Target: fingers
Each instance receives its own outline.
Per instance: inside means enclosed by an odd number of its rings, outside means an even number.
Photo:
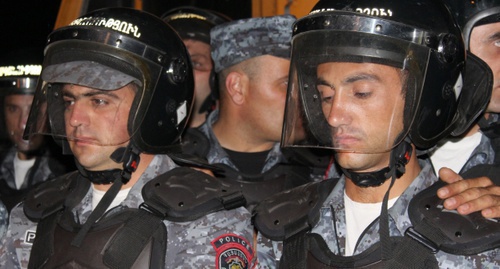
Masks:
[[[485,209],[481,211],[482,215],[486,218],[500,218],[500,205],[499,205]]]
[[[450,209],[456,209],[461,214],[468,214],[477,211],[481,211],[491,207],[500,206],[500,187],[492,186],[493,187],[479,188],[473,188],[463,192],[461,194],[457,195],[445,200],[444,204],[445,208]]]
[[[443,181],[447,183],[453,183],[462,180],[462,177],[456,173],[452,170],[446,167],[444,167],[439,170],[439,178]]]
[[[198,171],[203,172],[213,177],[214,177],[214,173],[210,170],[201,168],[194,167],[190,167],[193,169]]]
[[[451,170],[446,168],[442,168],[439,172],[441,179],[449,184],[439,189],[437,194],[439,198],[443,199],[447,199],[454,196],[458,195],[470,189],[475,188],[483,188],[491,186],[494,186],[493,182],[487,177],[481,177],[469,179],[462,180],[461,176],[460,176]]]

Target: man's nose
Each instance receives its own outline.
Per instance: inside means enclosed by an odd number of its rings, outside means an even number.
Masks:
[[[68,122],[70,126],[74,127],[78,127],[83,125],[87,125],[89,123],[89,119],[87,114],[87,110],[84,105],[80,102],[79,101],[75,101],[71,106],[68,113],[69,113]]]
[[[339,90],[333,97],[333,100],[329,110],[326,118],[329,125],[336,128],[340,127],[344,125],[348,125],[351,121],[351,119],[349,111],[349,107],[348,103],[340,92]]]

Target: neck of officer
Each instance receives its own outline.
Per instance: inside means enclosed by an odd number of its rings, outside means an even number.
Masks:
[[[238,152],[261,152],[269,150],[273,147],[276,142],[267,139],[262,135],[258,135],[259,130],[252,125],[248,118],[248,110],[245,111],[244,107],[235,106],[229,105],[225,106],[221,103],[218,120],[212,126],[213,131],[218,141],[223,148]]]
[[[121,190],[127,189],[132,187],[139,179],[140,177],[145,171],[153,159],[155,155],[141,153],[140,156],[140,161],[138,166],[135,172],[133,172],[129,181],[121,187]],[[93,184],[95,188],[96,189],[102,191],[108,191],[109,189],[112,185],[112,183],[108,184]]]
[[[37,156],[33,154],[30,154],[18,151],[17,154],[17,158],[18,156],[19,160],[31,160],[35,158]]]
[[[462,136],[466,137],[476,134],[478,131],[479,133],[480,128],[478,124],[475,124]]]
[[[354,184],[352,180],[346,177],[345,188],[346,193],[351,200],[362,203],[377,203],[382,202],[385,195],[391,183],[391,178],[387,179],[382,185],[375,187],[360,187]],[[390,191],[389,198],[390,199],[400,196],[420,173],[421,169],[414,149],[410,160],[405,167],[406,171],[400,178],[396,179],[394,184]]]

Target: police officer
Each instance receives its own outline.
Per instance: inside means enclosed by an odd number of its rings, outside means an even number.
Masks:
[[[8,147],[0,153],[0,198],[9,211],[18,203],[19,203],[30,189],[47,180],[68,172],[73,166],[66,167],[60,158],[60,154],[54,152],[59,148],[54,148],[40,135],[31,137],[27,140],[23,139],[23,134],[34,95],[36,83],[41,69],[41,57],[42,51],[37,51],[30,49],[25,49],[18,51],[14,51],[9,55],[4,56],[0,68],[0,94],[2,105],[2,114],[5,129],[10,142]],[[39,52],[40,56],[37,57],[35,52]]]
[[[214,196],[220,195],[218,201],[232,201],[240,200],[250,210],[261,200],[271,195],[287,189],[307,183],[315,179],[323,179],[326,168],[324,161],[328,162],[330,155],[324,156],[306,150],[290,152],[280,148],[280,142],[290,63],[290,43],[294,18],[290,15],[264,17],[236,20],[218,25],[212,28],[210,37],[214,70],[218,79],[219,107],[212,112],[200,127],[188,129],[183,138],[183,154],[193,155],[217,168],[214,172],[217,178],[207,182],[221,182],[220,185],[193,180],[178,182],[171,185],[184,186],[178,190],[197,188],[201,190],[218,190],[224,192],[213,192]],[[274,263],[271,253],[273,242],[256,234],[258,247],[256,252],[258,257],[259,267]],[[194,191],[172,205],[200,199],[200,194]],[[226,204],[218,209],[227,209]]]
[[[272,197],[256,206],[254,222],[260,231],[273,240],[285,240],[279,268],[455,268],[500,267],[500,257],[496,250],[500,233],[498,222],[475,216],[472,222],[453,212],[445,211],[435,192],[440,185],[429,161],[417,158],[416,149],[427,149],[452,132],[458,135],[471,124],[487,103],[490,87],[460,87],[469,83],[463,66],[472,69],[475,63],[466,61],[464,47],[460,32],[448,10],[438,1],[364,1],[323,0],[318,2],[311,13],[294,23],[291,68],[282,144],[288,146],[308,145],[333,149],[336,161],[344,173],[337,184],[328,180],[305,185]],[[463,101],[477,100],[473,106]]]
[[[195,220],[175,223],[166,220],[162,199],[175,194],[161,187],[163,179],[181,171],[166,154],[173,151],[181,133],[186,125],[192,105],[193,81],[191,65],[186,48],[174,30],[157,17],[145,12],[127,8],[109,8],[91,12],[75,20],[68,26],[57,29],[49,35],[41,77],[37,88],[26,131],[27,137],[39,134],[49,134],[63,147],[63,151],[74,154],[79,170],[41,185],[32,192],[22,205],[13,209],[7,234],[1,245],[0,266],[4,268],[43,268],[66,267],[97,268],[184,268],[211,267],[218,261],[221,267],[230,264],[248,269],[253,257],[253,251],[248,211],[242,207],[201,217]],[[206,174],[192,170],[202,176]]]
[[[475,207],[476,203],[458,206],[462,198],[475,195],[479,196],[477,200],[490,201],[496,201],[484,191],[489,190],[499,190],[499,173],[493,169],[500,165],[500,157],[494,153],[500,151],[500,122],[499,118],[500,106],[500,77],[499,54],[497,53],[499,40],[498,35],[500,31],[500,1],[446,1],[462,30],[466,47],[472,58],[478,57],[488,65],[491,70],[486,70],[493,78],[491,98],[483,116],[469,129],[463,137],[452,139],[447,139],[439,143],[437,147],[431,151],[431,157],[436,173],[444,166],[448,166],[456,172],[462,174],[466,173],[464,177],[486,175],[496,182],[496,186],[489,178],[484,178],[477,184],[479,192],[467,193],[450,203],[444,202],[451,209],[456,209],[462,213],[470,212]],[[492,217],[500,214],[500,207],[498,206],[481,211],[485,217]],[[468,182],[458,181],[453,188],[458,190],[466,185],[470,186]],[[467,73],[471,76],[482,77],[475,74],[485,72],[481,70]],[[470,87],[475,87],[482,82],[477,81]],[[450,173],[444,169],[443,173]]]
[[[217,12],[190,6],[182,6],[168,11],[162,15],[163,20],[173,27],[181,37],[189,52],[193,66],[195,82],[195,97],[193,109],[189,123],[189,127],[198,127],[205,121],[208,114],[216,108],[218,93],[216,89],[215,77],[212,72],[213,64],[210,53],[211,49],[210,44],[210,30],[215,26],[232,20],[225,15]]]
[[[285,104],[290,62],[290,44],[292,29],[291,27],[296,18],[291,15],[272,16],[237,20],[215,26],[211,31],[212,56],[219,83],[219,91],[220,95],[219,108],[209,115],[206,122],[198,128],[188,130],[184,138],[184,152],[193,154],[222,169],[222,173],[215,173],[218,177],[228,179],[228,183],[241,184],[249,205],[255,203],[269,195],[308,182],[310,174],[321,179],[324,175],[324,170],[315,175],[312,167],[317,163],[311,162],[299,162],[290,152],[283,152],[280,148],[281,129]]]

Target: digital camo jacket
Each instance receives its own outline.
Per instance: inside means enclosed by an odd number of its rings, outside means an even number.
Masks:
[[[481,136],[481,140],[479,144],[473,151],[471,155],[467,161],[461,169],[460,173],[462,173],[477,165],[482,164],[492,164],[495,158],[495,152],[491,144],[491,139],[484,135]]]
[[[208,153],[206,157],[210,164],[216,163],[220,163],[225,164],[236,170],[238,170],[236,166],[222,147],[214,134],[212,129],[212,125],[217,121],[218,117],[218,109],[208,115],[206,122],[202,124],[198,129],[203,132],[208,139],[210,147]],[[265,163],[261,172],[265,172],[280,162],[284,160],[283,155],[280,150],[280,144],[276,143],[271,150],[268,155],[266,159]]]
[[[344,199],[345,177],[342,177],[322,206],[320,213],[320,219],[311,232],[321,235],[332,252],[339,255],[345,255],[346,236]],[[421,165],[423,168],[419,175],[398,199],[392,208],[388,209],[390,225],[389,226],[391,236],[402,236],[406,230],[411,224],[408,214],[408,208],[410,200],[418,193],[433,184],[437,179],[429,162],[422,160]],[[440,251],[435,254],[440,268],[500,268],[500,249],[495,249],[490,251],[471,256],[456,256]],[[358,254],[364,251],[375,243],[379,241],[379,224],[377,219],[361,235],[355,250],[354,255]]]
[[[0,238],[2,238],[5,234],[7,229],[8,223],[8,213],[7,209],[4,204],[0,201]]]
[[[219,163],[227,165],[236,170],[238,170],[236,166],[222,147],[218,141],[212,129],[212,125],[218,120],[218,110],[215,110],[210,114],[205,123],[198,128],[206,137],[208,139],[210,147],[206,158],[210,164]],[[257,238],[258,240],[257,252],[259,264],[258,268],[266,269],[269,268],[277,268],[282,246],[282,242],[274,242],[264,237],[259,233]],[[280,143],[276,143],[270,151],[268,155],[262,171],[260,172],[264,173],[270,170],[281,162],[286,162],[286,159],[280,148]],[[318,168],[317,172],[311,169],[311,173],[309,177],[311,181],[324,180],[325,168]],[[336,177],[338,174],[335,168],[330,168],[329,178]]]
[[[241,207],[233,210],[211,213],[194,221],[186,222],[176,222],[164,221],[168,234],[166,261],[165,268],[220,268],[238,259],[240,268],[251,268],[249,264],[254,257],[253,250],[253,232],[250,222],[250,214],[245,208]],[[36,224],[28,220],[24,214],[22,206],[18,205],[14,208],[10,217],[10,225],[5,238],[1,241],[0,252],[0,268],[27,268],[29,260]],[[124,207],[137,208],[143,201],[141,190],[145,183],[177,166],[165,155],[157,155],[136,184],[132,188],[125,200],[120,205],[110,210],[120,210]],[[73,212],[80,223],[84,223],[91,212],[92,192],[90,188],[83,200],[74,208]]]
[[[17,154],[15,147],[10,147],[0,158],[0,198],[4,203],[8,210],[11,210],[24,196],[29,189],[47,180],[64,174],[68,169],[56,160],[52,158],[49,151],[47,151],[42,155],[36,158],[35,164],[30,169],[26,175],[26,178],[23,184],[19,190],[16,187],[15,179],[14,162],[15,155]]]

